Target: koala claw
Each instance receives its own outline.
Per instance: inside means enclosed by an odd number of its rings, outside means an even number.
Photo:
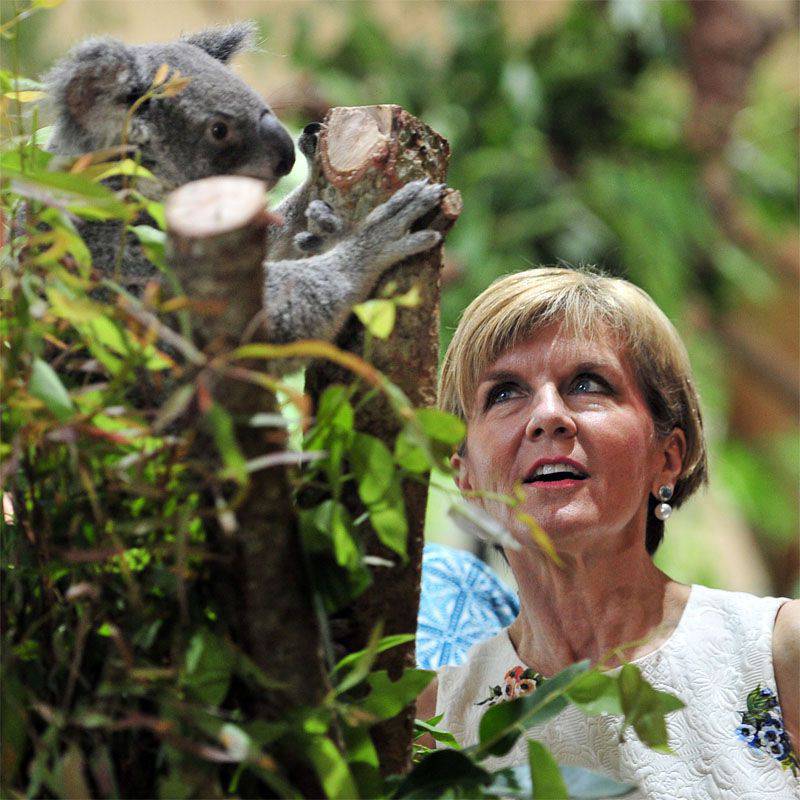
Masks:
[[[319,236],[335,234],[340,232],[342,228],[342,221],[333,211],[332,207],[324,201],[316,199],[310,202],[305,212],[305,215],[308,221],[308,230]]]
[[[323,239],[319,236],[309,231],[301,231],[295,235],[293,241],[295,247],[304,255],[311,255],[321,252],[323,244]]]
[[[424,230],[409,234],[398,240],[387,244],[382,254],[388,263],[394,263],[430,249],[440,242],[442,238],[441,233],[430,230]]]
[[[298,148],[309,161],[313,160],[316,150],[319,136],[324,126],[322,123],[314,122],[305,126],[298,140]]]
[[[440,200],[444,184],[432,184],[426,179],[421,179],[407,184],[397,191],[391,198],[371,212],[365,220],[365,227],[369,227],[386,222],[401,231],[405,231],[412,223],[436,206]]]

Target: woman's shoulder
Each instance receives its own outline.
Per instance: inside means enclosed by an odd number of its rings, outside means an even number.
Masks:
[[[465,662],[457,666],[449,665],[441,667],[437,672],[436,707],[436,714],[445,714],[445,722],[452,727],[460,728],[466,725],[469,719],[478,717],[486,707],[483,701],[491,701],[489,694],[492,687],[502,681],[503,674],[519,660],[505,628],[492,637],[477,643],[469,651]]]
[[[686,621],[692,629],[701,631],[722,622],[726,628],[746,630],[761,636],[766,633],[771,633],[779,608],[789,600],[784,597],[761,597],[746,592],[718,589],[695,584],[692,589],[687,609]]]

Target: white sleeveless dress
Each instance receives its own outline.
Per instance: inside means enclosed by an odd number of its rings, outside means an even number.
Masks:
[[[743,725],[748,695],[760,688],[768,699],[776,690],[772,658],[772,632],[777,611],[787,598],[760,598],[744,593],[722,591],[694,585],[677,627],[664,644],[634,662],[653,686],[677,695],[687,706],[666,716],[671,755],[654,752],[641,743],[631,727],[626,731],[624,744],[618,741],[622,717],[606,714],[589,718],[571,704],[555,718],[529,730],[529,736],[546,744],[559,764],[587,768],[640,788],[637,797],[653,800],[791,800],[800,799],[800,781],[778,761],[782,748],[772,742],[773,756],[766,749],[777,736],[766,727]],[[445,714],[439,726],[452,732],[462,746],[476,744],[479,721],[487,706],[474,705],[488,696],[489,687],[502,684],[505,671],[521,663],[506,629],[473,647],[465,665],[440,668],[436,714]],[[505,757],[486,759],[485,766],[491,770],[527,763],[527,744],[523,736]],[[780,719],[780,708],[775,706],[762,720],[764,724]]]

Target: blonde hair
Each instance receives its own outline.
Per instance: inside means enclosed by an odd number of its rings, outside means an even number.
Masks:
[[[536,268],[501,277],[473,301],[464,312],[444,358],[439,388],[439,406],[468,421],[480,374],[506,351],[544,327],[558,322],[567,335],[580,335],[594,339],[613,334],[624,350],[652,416],[656,433],[663,437],[679,427],[686,437],[686,452],[671,503],[677,507],[707,480],[707,454],[701,413],[687,352],[674,326],[644,291],[625,280],[604,275],[594,270],[562,268]],[[648,517],[647,550],[653,553],[663,537],[663,524],[650,513]]]

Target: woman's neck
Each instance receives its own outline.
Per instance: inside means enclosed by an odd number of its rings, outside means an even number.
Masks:
[[[626,545],[614,552],[597,552],[596,547],[589,553],[561,555],[565,566],[559,567],[539,551],[528,549],[508,552],[509,562],[518,582],[521,612],[509,630],[512,642],[525,664],[549,677],[572,663],[585,659],[610,667],[641,656],[662,644],[677,626],[689,595],[689,587],[673,582],[655,566],[643,547]]]

